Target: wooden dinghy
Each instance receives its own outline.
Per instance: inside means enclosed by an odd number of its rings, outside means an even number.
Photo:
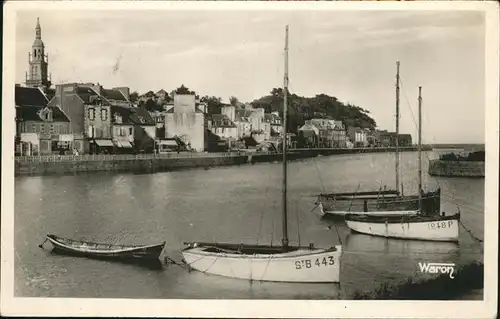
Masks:
[[[389,238],[411,239],[420,240],[439,241],[458,242],[460,213],[448,216],[437,215],[429,216],[385,216],[387,217],[378,216],[358,215],[350,214],[345,216],[345,220],[348,227],[352,230],[360,233]]]
[[[338,245],[328,248],[317,248],[312,244],[308,246],[288,246],[286,250],[281,246],[239,244],[223,243],[186,242],[187,247],[182,250],[184,261],[191,268],[203,272],[231,278],[260,281],[282,282],[325,283],[339,282],[340,266],[340,256],[342,252],[342,246]]]
[[[49,241],[53,246],[54,251],[69,254],[92,258],[126,260],[160,262],[159,258],[165,246],[166,242],[154,245],[118,245],[103,243],[97,243],[70,239],[48,234],[45,241]]]
[[[416,195],[403,196],[392,190],[387,191],[374,192],[344,193],[338,193],[320,194],[317,203],[321,217],[333,217],[344,216],[348,214],[355,214],[375,216],[403,216],[401,215],[412,216],[416,215],[420,212],[419,205],[420,196]],[[440,208],[440,188],[435,191],[425,192],[422,193],[422,212],[430,214],[439,214]]]

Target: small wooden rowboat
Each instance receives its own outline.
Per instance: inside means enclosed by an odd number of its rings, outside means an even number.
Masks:
[[[53,246],[54,251],[69,254],[88,257],[91,258],[110,259],[144,261],[150,261],[154,262],[159,261],[159,257],[163,250],[166,242],[154,245],[118,245],[103,243],[96,243],[59,237],[51,234],[46,235],[46,241],[49,241]]]
[[[420,240],[458,242],[460,214],[458,213],[450,216],[433,215],[431,216],[388,216],[384,217],[378,216],[356,215],[351,214],[345,216],[345,220],[348,227],[352,230],[360,233],[389,238],[411,239]]]
[[[320,194],[316,203],[319,210],[320,217],[342,217],[349,214],[373,216],[412,216],[417,215],[421,212],[428,214],[434,214],[438,215],[440,210],[440,190],[422,193],[422,208],[419,210],[419,196],[415,195],[403,196],[392,190],[386,190],[377,192],[373,191],[360,192],[356,193],[340,193]]]

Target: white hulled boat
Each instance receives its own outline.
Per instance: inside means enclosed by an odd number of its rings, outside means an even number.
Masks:
[[[288,68],[288,26],[286,27],[285,49],[284,104],[283,137],[283,159],[282,164],[283,170],[282,221],[283,225],[282,242],[281,246],[194,242],[184,243],[188,246],[182,250],[185,263],[192,269],[210,274],[233,278],[262,281],[289,282],[340,282],[340,258],[342,251],[341,244],[328,248],[316,248],[313,244],[303,247],[289,245],[287,225],[287,145],[286,141],[287,123]]]
[[[345,216],[345,220],[348,227],[352,230],[360,233],[391,238],[439,241],[458,241],[459,231],[460,213],[449,216],[434,214],[426,214],[422,209],[422,194],[418,200],[420,213],[416,216],[376,216],[349,214]],[[419,161],[419,189],[421,189],[422,181],[421,154],[421,110],[422,106],[421,87],[419,87],[419,131],[418,135]]]
[[[396,173],[396,190],[391,190],[381,189],[373,191],[347,192],[341,193],[323,193],[318,195],[317,205],[320,217],[327,217],[344,216],[348,214],[360,214],[372,216],[415,216],[421,211],[430,214],[434,214],[438,215],[440,212],[440,198],[441,192],[439,188],[434,191],[425,192],[420,189],[420,194],[404,195],[399,191],[399,139],[395,138],[396,146],[395,165]],[[399,136],[399,85],[400,81],[399,70],[400,64],[398,60],[397,64],[396,83],[396,136]]]

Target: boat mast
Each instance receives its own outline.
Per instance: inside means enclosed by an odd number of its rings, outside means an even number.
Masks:
[[[399,197],[399,141],[399,104],[400,100],[399,96],[400,90],[399,85],[400,81],[399,72],[400,63],[398,60],[396,63],[397,68],[396,81],[396,127],[395,148],[396,146],[395,154],[395,158],[396,180],[396,190]]]
[[[421,117],[422,107],[422,100],[421,91],[422,87],[420,86],[419,85],[418,107],[418,140],[418,152],[419,172],[418,170],[419,176],[418,188],[419,196],[419,210],[421,214],[422,212],[422,171],[421,150],[421,144],[422,122]]]
[[[284,87],[283,92],[284,96],[283,113],[283,141],[282,139],[283,147],[283,183],[282,190],[283,194],[282,198],[283,202],[282,205],[282,220],[283,224],[282,237],[282,244],[284,252],[288,249],[288,245],[287,220],[287,106],[288,84],[288,24],[286,27],[285,47],[284,51],[285,55],[284,80]]]

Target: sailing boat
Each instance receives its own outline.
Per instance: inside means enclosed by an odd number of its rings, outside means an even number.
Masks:
[[[460,212],[450,216],[440,215],[427,215],[421,212],[416,216],[378,216],[358,215],[349,214],[345,216],[345,220],[348,227],[352,230],[361,233],[379,236],[406,239],[428,240],[435,241],[449,241],[458,242],[459,232]],[[422,102],[421,91],[421,87],[419,87],[419,128],[418,137],[419,171],[419,189],[421,189],[422,183],[421,152],[421,106]],[[418,201],[420,212],[422,207],[422,195],[420,195]]]
[[[252,245],[228,243],[189,242],[184,244],[188,246],[182,250],[185,263],[192,269],[210,274],[241,279],[261,281],[288,282],[339,282],[340,272],[340,258],[342,251],[341,244],[328,248],[316,248],[312,243],[308,246],[293,246],[289,245],[287,226],[287,107],[288,81],[288,26],[286,26],[285,49],[284,103],[283,128],[283,162],[282,217],[283,229],[281,246],[261,245]]]
[[[328,217],[343,216],[349,214],[361,214],[373,216],[413,216],[418,214],[420,210],[424,211],[429,214],[439,214],[440,210],[440,194],[441,192],[439,188],[435,191],[423,192],[422,188],[419,188],[419,195],[414,195],[404,196],[399,190],[399,121],[399,85],[400,81],[399,70],[400,64],[397,60],[396,87],[396,136],[395,141],[396,151],[395,158],[396,180],[396,190],[390,190],[382,189],[375,191],[368,191],[320,194],[316,203],[319,209],[320,217]],[[423,203],[419,207],[419,200]]]

